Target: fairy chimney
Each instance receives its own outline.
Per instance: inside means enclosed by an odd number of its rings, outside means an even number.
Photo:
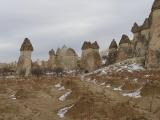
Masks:
[[[85,41],[83,44],[82,48],[81,63],[81,68],[85,71],[89,71],[87,72],[93,71],[97,69],[101,66],[101,59],[99,51],[99,46],[97,42],[96,41],[93,43]]]
[[[51,70],[55,68],[56,64],[55,63],[55,59],[56,55],[54,50],[52,48],[49,52],[48,66],[49,69]]]
[[[122,37],[119,43],[119,45],[117,59],[116,61],[119,62],[127,59],[132,57],[132,51],[131,42],[128,36],[126,35],[122,35]]]
[[[118,50],[117,52],[118,47],[116,42],[115,39],[113,39],[109,47],[108,55],[107,59],[108,59],[106,64],[109,65],[115,63],[117,58],[117,54]]]
[[[118,46],[115,40],[116,39],[113,39],[109,47],[109,50],[116,49],[118,48]]]
[[[59,47],[56,52],[56,55],[59,55],[61,51],[61,49]]]
[[[62,68],[66,71],[69,71],[77,69],[78,56],[74,49],[70,48],[68,48],[65,44],[62,48],[58,48],[56,54],[56,63],[58,63],[58,66],[57,64],[55,65]]]
[[[99,51],[99,47],[100,48],[96,40],[93,44],[92,42],[92,49],[98,51]]]
[[[31,66],[32,60],[31,59],[31,55],[33,51],[33,47],[29,39],[27,38],[25,38],[24,41],[21,46],[20,51],[20,55],[19,60],[17,66],[17,74],[21,75],[22,74],[26,76],[30,75],[31,73]]]
[[[63,62],[62,60],[63,64],[65,70],[66,69],[68,71],[72,70],[76,70],[77,68],[78,56],[74,49],[70,48],[68,48],[65,53],[63,57]]]
[[[121,39],[119,43],[120,47],[128,47],[130,45],[130,41],[128,36],[124,34],[123,34]]]
[[[138,24],[136,23],[135,22],[131,30],[133,34],[133,40],[135,43],[138,39],[138,37],[140,33],[140,28]]]

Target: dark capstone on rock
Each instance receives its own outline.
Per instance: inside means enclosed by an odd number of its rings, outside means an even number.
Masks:
[[[23,43],[20,49],[20,51],[33,51],[33,47],[29,39],[27,38],[25,38]]]

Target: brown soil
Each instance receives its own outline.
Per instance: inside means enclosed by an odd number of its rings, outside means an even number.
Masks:
[[[131,73],[123,72],[104,75],[99,76],[98,74],[87,76],[82,80],[78,76],[76,77],[68,76],[61,78],[45,76],[40,78],[31,77],[25,79],[21,78],[14,80],[0,80],[0,120],[62,120],[57,114],[58,110],[67,106],[73,106],[65,115],[64,120],[159,120],[160,118],[160,81],[158,80],[160,77],[158,72],[154,73],[153,70],[151,73],[145,71],[143,72],[135,72]],[[121,95],[121,91],[113,91],[112,87],[118,87],[123,85],[122,90],[127,91],[133,91],[138,89],[142,87],[141,92],[142,97],[137,99],[129,97],[125,97]],[[59,101],[59,97],[63,95],[67,92],[67,88],[68,89],[72,90],[72,93],[67,97],[65,101]],[[59,83],[66,88],[61,91],[54,86]],[[89,78],[92,80],[96,80],[97,84],[91,83],[84,80]],[[109,84],[112,86],[110,89],[104,86]],[[104,82],[105,82],[105,85],[99,85]],[[148,78],[151,82],[147,82]],[[134,79],[138,79],[135,82]],[[154,78],[152,75],[154,74]]]

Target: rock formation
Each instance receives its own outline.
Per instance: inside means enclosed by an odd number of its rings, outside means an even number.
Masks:
[[[31,54],[33,50],[33,47],[29,39],[27,38],[26,37],[20,49],[20,55],[19,60],[17,66],[17,74],[22,75],[20,74],[25,74],[23,75],[28,76],[31,72],[31,65],[32,61],[31,58]]]
[[[58,54],[59,60],[62,62],[60,62],[62,67],[66,70],[68,71],[77,69],[77,66],[78,56],[74,50],[75,49],[69,48],[68,48],[65,46],[63,46],[61,50],[59,56]]]
[[[150,70],[156,69],[160,69],[160,0],[155,0],[152,7],[151,12],[142,25],[139,25],[135,22],[131,30],[133,34],[133,38],[131,41],[128,36],[124,34],[121,39],[118,46],[115,40],[112,41],[110,45],[106,62],[107,65],[122,61],[127,59],[134,58],[134,61],[143,61],[144,64],[145,62],[145,67]],[[87,72],[93,71],[97,69],[102,65],[101,61],[102,61],[100,56],[98,43],[96,41],[93,43],[85,41],[81,49],[82,49],[82,53],[80,62],[80,66],[79,63],[78,56],[75,51],[71,48],[68,48],[64,45],[61,49],[59,48],[55,53],[53,49],[49,52],[48,68],[53,69],[58,66],[66,70],[74,70],[78,68],[76,67],[80,67],[85,71],[89,71]],[[29,39],[25,38],[20,50],[21,52],[18,63],[17,68],[17,73],[19,74],[25,72],[26,77],[30,74],[31,68],[31,54],[33,50],[32,44],[31,44]]]
[[[63,59],[64,67],[65,69],[69,70],[73,70],[77,69],[78,56],[76,52],[75,53],[74,49],[70,48],[68,48]]]
[[[151,12],[148,18],[145,19],[143,24],[141,25],[139,25],[136,23],[135,22],[131,30],[133,34],[133,40],[130,41],[127,35],[123,35],[121,40],[120,41],[118,49],[118,55],[116,61],[117,62],[119,62],[125,60],[129,58],[133,58],[138,60],[141,58],[143,62],[144,60],[145,66],[146,68],[150,70],[156,69],[160,69],[160,0],[155,0],[153,4]],[[112,56],[111,52],[109,55],[108,53],[108,59],[111,55]]]
[[[150,16],[151,21],[150,30],[150,39],[149,43],[148,54],[146,64],[147,69],[160,69],[160,0],[155,0],[153,6],[152,5],[152,10]]]
[[[115,40],[113,39],[109,47],[108,57],[106,63],[106,65],[109,65],[115,63],[117,59],[118,46]]]
[[[128,36],[126,35],[122,35],[122,37],[119,43],[118,52],[117,60],[115,61],[119,62],[127,59],[132,57],[132,50],[131,41],[130,41]]]
[[[144,57],[145,59],[147,52],[148,46],[148,42],[149,42],[146,37],[145,35],[139,35],[137,39],[137,41],[135,41],[134,46],[133,50],[134,48],[134,54],[133,52],[134,57]]]
[[[81,62],[81,68],[85,71],[89,71],[87,72],[93,71],[97,69],[101,66],[101,59],[99,51],[99,46],[97,42],[95,41],[94,43],[88,42],[85,41],[81,49],[82,49]]]
[[[59,55],[61,51],[61,49],[59,47],[56,52],[56,55]]]
[[[69,48],[68,49],[65,45],[60,49],[59,47],[57,50],[55,55],[55,53],[53,49],[50,51],[49,52],[48,68],[50,69],[54,69],[55,68],[60,67],[67,71],[73,70],[77,69],[78,56],[74,50],[75,49]]]
[[[52,48],[49,52],[48,66],[49,69],[51,70],[55,68],[56,66],[56,55],[54,50]]]

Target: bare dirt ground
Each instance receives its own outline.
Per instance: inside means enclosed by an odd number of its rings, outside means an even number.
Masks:
[[[70,75],[61,78],[46,76],[38,78],[35,77],[25,78],[0,79],[0,120],[160,120],[160,77],[159,72],[150,71],[132,72],[122,71],[124,72],[110,73],[102,75],[96,74],[98,73],[85,76],[80,76],[74,77]],[[130,96],[130,94],[125,93],[133,93],[140,88],[139,94]],[[65,112],[64,108],[68,108]],[[68,92],[68,95],[65,94]]]

